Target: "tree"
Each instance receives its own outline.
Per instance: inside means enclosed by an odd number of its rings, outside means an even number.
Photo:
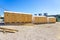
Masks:
[[[36,16],[37,16],[37,14],[33,14]]]
[[[41,16],[43,14],[40,13],[37,15]]]

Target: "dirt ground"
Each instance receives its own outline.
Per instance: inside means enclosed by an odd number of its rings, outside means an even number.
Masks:
[[[11,28],[9,29],[14,29],[18,30],[18,32],[12,33],[6,33],[0,32],[0,40],[60,40],[60,22],[56,22],[58,23],[46,24],[40,24],[36,25],[32,24],[24,26],[22,25],[23,26],[17,25],[7,25],[3,26],[1,25],[0,27]]]

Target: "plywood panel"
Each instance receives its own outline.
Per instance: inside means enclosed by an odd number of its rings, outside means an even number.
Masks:
[[[5,13],[4,16],[4,21],[7,22],[9,21],[10,23],[10,15],[7,13]]]
[[[33,20],[35,23],[47,23],[47,17],[34,17]]]
[[[29,17],[28,18],[28,22],[32,22],[32,15],[28,15]]]
[[[38,23],[39,21],[38,22],[39,18],[38,17],[34,17],[33,19],[34,23]]]
[[[56,22],[56,18],[48,18],[48,22],[51,23],[55,23]]]
[[[23,13],[22,15],[21,19],[22,17],[22,22],[25,22],[25,15]]]
[[[24,18],[25,18],[24,21],[27,22],[28,22],[28,15],[24,14],[25,15]]]
[[[5,12],[4,17],[4,22],[8,22],[12,23],[12,22],[17,23],[20,22],[18,23],[23,23],[32,22],[32,15],[24,14],[13,13]]]

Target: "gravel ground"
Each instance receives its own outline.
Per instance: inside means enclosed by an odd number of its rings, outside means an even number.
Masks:
[[[32,25],[28,26],[27,25],[25,26],[19,26],[21,25],[17,26],[10,25],[0,26],[0,27],[4,27],[8,28],[17,29],[19,31],[15,33],[4,33],[0,32],[0,40],[60,40],[60,22],[56,22],[58,23],[47,24],[43,24],[35,25],[30,26]]]

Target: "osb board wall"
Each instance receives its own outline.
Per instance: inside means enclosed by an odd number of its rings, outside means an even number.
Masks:
[[[5,12],[4,15],[4,20],[5,24],[7,22],[16,22],[14,23],[19,22],[32,22],[32,15],[30,14],[21,14],[13,13],[9,13]]]
[[[52,22],[50,23],[56,22],[56,18],[48,18],[48,22]]]
[[[47,17],[33,17],[34,24],[35,23],[47,23]]]

